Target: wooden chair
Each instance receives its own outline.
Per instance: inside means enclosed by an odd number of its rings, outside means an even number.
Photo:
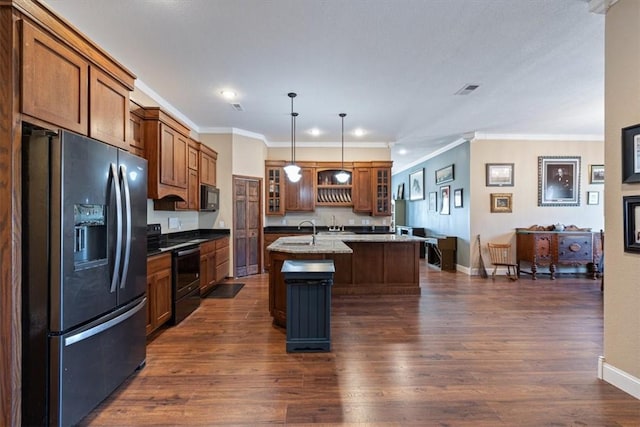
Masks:
[[[507,271],[506,275],[510,280],[515,281],[519,279],[519,268],[517,263],[513,262],[511,254],[511,244],[493,243],[489,243],[487,244],[491,260],[491,262],[494,266],[492,274],[492,279],[495,279],[496,271],[499,266],[506,267]]]

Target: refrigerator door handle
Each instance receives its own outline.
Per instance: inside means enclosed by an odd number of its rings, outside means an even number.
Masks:
[[[116,165],[111,162],[110,171],[113,178],[116,197],[115,196],[116,204],[116,238],[115,259],[113,269],[112,281],[110,291],[112,293],[116,291],[117,286],[119,279],[119,275],[122,247],[122,201],[119,178]]]
[[[126,284],[126,280],[129,266],[131,246],[132,230],[132,224],[131,201],[129,185],[128,183],[126,166],[120,165],[121,179],[123,185],[124,197],[124,203],[126,219],[126,232],[124,262],[122,270],[120,288],[124,288]]]
[[[123,322],[131,317],[144,308],[147,300],[145,296],[137,305],[126,312],[108,321],[91,328],[65,338],[64,341],[64,346],[66,347],[89,338],[111,328],[112,327]]]

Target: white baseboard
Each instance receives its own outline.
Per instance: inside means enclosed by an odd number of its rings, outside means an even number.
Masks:
[[[633,376],[611,365],[606,363],[604,357],[600,356],[598,359],[598,377],[616,387],[629,394],[637,399],[640,399],[640,379]]]

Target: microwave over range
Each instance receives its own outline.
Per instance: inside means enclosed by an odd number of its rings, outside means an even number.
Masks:
[[[200,200],[200,211],[217,211],[219,208],[219,189],[213,186],[203,184],[201,185]]]

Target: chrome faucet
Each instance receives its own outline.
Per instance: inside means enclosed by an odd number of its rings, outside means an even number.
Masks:
[[[301,227],[304,223],[308,223],[312,225],[313,229],[312,239],[312,243],[310,244],[315,245],[316,243],[316,226],[314,222],[307,220],[303,220],[305,221],[300,222],[298,226],[298,229],[301,229]]]

